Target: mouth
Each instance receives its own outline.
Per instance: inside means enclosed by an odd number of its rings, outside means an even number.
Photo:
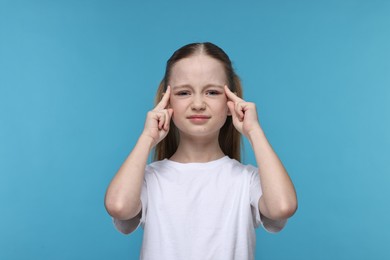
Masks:
[[[212,116],[202,115],[190,115],[192,116],[188,116],[187,119],[192,123],[196,125],[201,125],[206,124],[211,117]]]
[[[210,119],[211,117],[212,116],[202,115],[190,115],[192,116],[188,116],[187,119]]]

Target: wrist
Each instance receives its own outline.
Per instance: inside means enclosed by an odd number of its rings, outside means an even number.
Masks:
[[[259,126],[256,127],[249,131],[248,130],[247,137],[251,144],[255,140],[257,140],[262,137],[265,136],[265,135],[262,129],[259,124]]]
[[[151,151],[155,145],[155,139],[150,136],[146,134],[142,133],[138,140],[138,142],[148,147],[149,151]]]

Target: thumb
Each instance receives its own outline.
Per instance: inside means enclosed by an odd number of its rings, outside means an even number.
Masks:
[[[230,101],[228,101],[227,104],[229,111],[228,115],[230,115],[234,117],[237,115],[235,115],[234,106],[235,108],[234,102]]]
[[[173,109],[172,108],[168,108],[169,117],[171,118],[173,113]]]
[[[164,127],[164,128],[167,132],[169,129],[169,127],[171,119],[173,113],[173,109],[172,108],[168,108],[167,110],[168,114],[168,118],[166,120]]]

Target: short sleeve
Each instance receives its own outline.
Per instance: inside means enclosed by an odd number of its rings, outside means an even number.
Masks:
[[[135,227],[131,227],[131,225],[135,225],[135,224],[125,220],[121,220],[114,218],[113,219],[113,223],[115,227],[119,232],[124,233],[128,233],[127,230],[132,229],[131,233],[132,232],[137,229],[141,224],[142,228],[144,226],[147,212],[148,195],[147,194],[147,185],[146,178],[147,174],[150,170],[148,166],[147,166],[145,171],[145,175],[143,185],[141,189],[141,194],[140,201],[141,199],[142,212],[140,220],[138,221],[137,222]]]
[[[141,196],[142,212],[140,223],[143,229],[144,226],[147,214],[148,202],[148,197],[147,182],[147,178],[151,170],[152,169],[148,166],[147,165],[145,172],[145,176],[143,184],[141,191]]]
[[[277,233],[283,229],[288,219],[282,220],[271,220],[260,214],[259,201],[262,195],[262,192],[258,168],[255,167],[248,164],[247,168],[251,175],[250,182],[250,202],[252,214],[253,221],[255,228],[258,228],[260,225],[263,226],[265,230],[271,233]]]

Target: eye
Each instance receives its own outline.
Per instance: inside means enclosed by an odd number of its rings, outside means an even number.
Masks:
[[[221,92],[217,90],[208,90],[206,93],[206,95],[214,96],[222,94],[221,93]]]
[[[188,91],[179,91],[174,94],[178,96],[183,96],[190,95],[190,92]]]

